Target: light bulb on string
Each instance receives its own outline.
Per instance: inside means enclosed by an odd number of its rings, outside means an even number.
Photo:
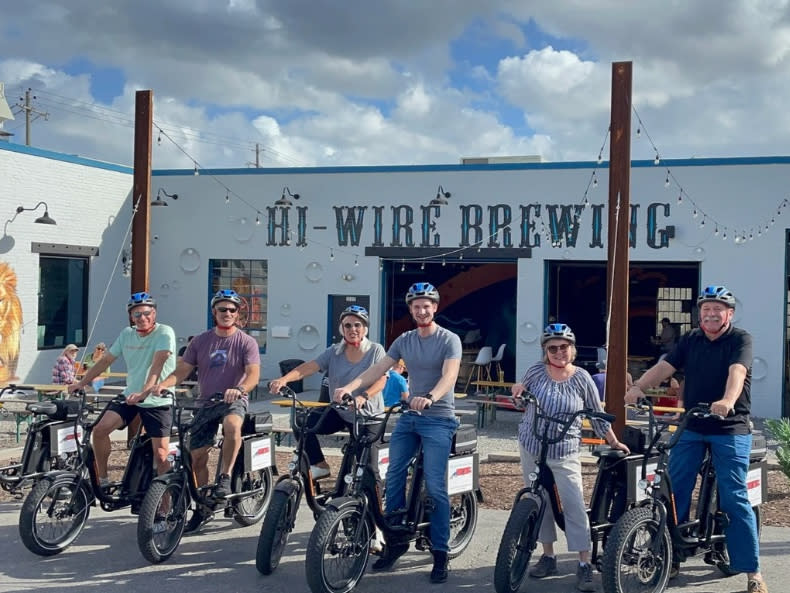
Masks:
[[[403,261],[401,267],[400,271],[402,272],[405,272],[405,264]]]
[[[225,204],[228,205],[230,201],[229,193],[226,193],[225,200]]]
[[[199,172],[197,164],[196,163],[194,167],[194,171],[193,175],[195,176],[199,176]]]
[[[704,228],[705,226],[705,218],[703,217],[700,223],[700,228]]]
[[[696,208],[694,208],[692,215],[693,218],[697,218],[698,216],[698,212]]]
[[[726,241],[727,237],[726,229],[722,234],[722,239]]]
[[[592,185],[593,187],[597,187],[598,183],[597,177],[595,172],[593,172],[593,176]]]
[[[354,266],[359,266],[359,264],[358,255],[355,255]]]
[[[446,260],[443,258],[441,263],[442,267],[445,267],[446,265]]]
[[[585,191],[584,198],[582,205],[585,210],[589,205],[589,201],[587,195],[587,194]]]
[[[600,164],[601,164],[603,159],[602,158],[602,152],[599,152],[597,159],[597,163]]]
[[[654,160],[654,165],[659,165],[660,163],[660,156],[658,152],[656,152]]]
[[[667,170],[667,175],[665,179],[665,187],[668,188],[670,187],[670,172],[668,168]]]
[[[459,253],[459,258],[457,259],[462,260],[463,260],[463,253]]]
[[[260,213],[258,213],[257,215],[256,213],[255,223],[256,225],[260,225],[261,223],[260,217]]]
[[[681,204],[683,200],[682,195],[682,191],[681,191],[678,196],[677,203],[680,204]]]
[[[423,262],[425,261],[421,262],[420,270],[424,270],[425,268],[425,262]]]
[[[162,139],[161,130],[158,135],[157,142],[158,145],[161,145],[162,141]]]
[[[639,138],[641,137],[641,127],[638,127],[636,131],[636,137]]]
[[[384,267],[383,265],[383,261],[381,260],[380,259],[379,266],[379,271],[383,271]]]
[[[334,253],[332,249],[330,249],[330,255],[329,257],[330,261],[333,261],[335,256],[334,257]]]
[[[714,235],[714,236],[718,236],[719,235],[719,231],[718,226],[715,226]]]

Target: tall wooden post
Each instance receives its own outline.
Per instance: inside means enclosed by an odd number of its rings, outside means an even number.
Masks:
[[[624,395],[626,383],[628,347],[629,269],[630,186],[630,141],[632,98],[632,62],[614,62],[612,67],[608,223],[607,300],[607,313],[609,321],[606,392],[607,411],[617,416],[613,428],[618,436],[623,434],[625,423]]]
[[[137,212],[134,216],[131,235],[132,245],[131,292],[148,291],[149,287],[149,242],[150,218],[153,109],[153,95],[151,90],[136,91],[135,116],[134,162],[133,190],[131,208],[137,207]]]

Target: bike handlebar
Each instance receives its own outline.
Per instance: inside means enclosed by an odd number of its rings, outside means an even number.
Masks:
[[[568,432],[578,418],[583,416],[592,419],[599,419],[610,423],[615,420],[615,416],[602,411],[597,411],[583,408],[572,413],[566,418],[561,418],[547,415],[536,396],[530,392],[526,391],[516,399],[520,399],[524,401],[524,410],[531,404],[535,406],[535,420],[532,427],[534,435],[545,445],[549,445],[558,443],[565,439]],[[550,422],[561,426],[560,432],[555,438],[549,438],[548,434]],[[546,420],[542,434],[539,433],[539,424],[538,419]]]

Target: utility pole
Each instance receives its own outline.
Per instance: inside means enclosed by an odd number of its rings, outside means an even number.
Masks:
[[[261,148],[259,143],[255,143],[255,159],[254,163],[252,162],[248,162],[245,164],[250,165],[254,165],[254,168],[260,168],[260,158]]]
[[[607,304],[607,314],[609,321],[608,335],[607,374],[605,398],[607,409],[617,416],[612,428],[617,436],[622,436],[625,426],[624,394],[626,387],[628,344],[629,274],[630,186],[630,141],[632,98],[632,62],[613,62],[612,67],[608,219]]]
[[[24,98],[20,97],[19,101],[25,101],[17,105],[18,108],[25,113],[25,125],[26,135],[25,146],[31,146],[31,123],[40,117],[42,117],[46,120],[48,120],[49,113],[40,111],[31,105],[31,99],[34,100],[38,97],[32,94],[32,89],[28,88],[25,92]]]

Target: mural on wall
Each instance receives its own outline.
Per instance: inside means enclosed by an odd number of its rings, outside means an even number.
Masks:
[[[5,262],[0,262],[0,388],[19,378],[16,376],[20,347],[22,320],[22,308],[20,300],[17,294],[17,278],[13,269]]]

